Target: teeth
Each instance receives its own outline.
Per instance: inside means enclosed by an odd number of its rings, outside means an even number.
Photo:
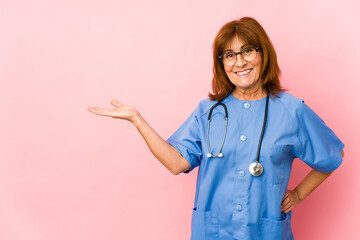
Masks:
[[[252,69],[250,69],[250,70],[242,72],[238,72],[235,74],[240,75],[245,75],[249,73],[249,71],[250,73]]]

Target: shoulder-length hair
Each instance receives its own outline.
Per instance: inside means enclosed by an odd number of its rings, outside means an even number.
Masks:
[[[262,26],[254,19],[250,17],[244,17],[227,23],[220,29],[220,30],[215,39],[213,45],[213,59],[214,63],[213,68],[213,75],[212,86],[213,94],[209,93],[208,97],[212,100],[222,100],[234,91],[235,87],[228,78],[225,72],[223,63],[218,56],[222,54],[227,43],[236,37],[237,37],[246,43],[255,46],[261,46],[260,51],[262,58],[260,74],[260,78],[262,82],[263,89],[269,94],[279,97],[279,93],[288,90],[281,87],[279,79],[281,72],[277,62],[277,58],[275,50],[268,36]]]

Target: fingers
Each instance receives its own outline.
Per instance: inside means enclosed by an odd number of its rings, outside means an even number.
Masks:
[[[94,107],[88,107],[87,110],[91,112],[95,113],[100,110],[98,109],[100,108]]]
[[[287,190],[283,198],[283,202],[287,197],[288,199],[289,194],[288,190]]]
[[[122,104],[118,101],[116,99],[112,99],[111,102],[112,105],[116,107],[120,107]]]
[[[122,104],[123,106],[123,104],[115,99],[112,99],[111,102],[112,105],[119,108]],[[88,107],[88,110],[92,112],[100,111],[101,109],[102,108],[94,107]]]
[[[296,192],[289,190],[287,190],[282,201],[281,206],[281,212],[287,213],[291,211],[298,203],[297,196],[296,197]]]
[[[136,109],[130,106],[123,104],[115,99],[111,99],[111,104],[117,108],[110,108],[92,107],[88,107],[87,110],[97,115],[104,116],[128,120],[130,121],[132,117],[136,114]]]
[[[94,107],[90,107],[86,108],[89,109],[87,110],[97,115],[101,115],[103,116],[107,114],[104,114],[104,108]]]
[[[281,204],[281,205],[285,205],[289,203],[291,201],[290,197],[285,197],[287,198],[284,198]]]
[[[103,116],[107,116],[111,117],[116,116],[117,112],[117,109],[109,108],[92,107],[88,107],[88,111],[89,111],[97,115]]]
[[[281,212],[285,212],[286,213],[291,210],[293,206],[292,201],[292,199],[290,195],[289,190],[287,190],[282,201],[281,206]]]
[[[281,211],[286,213],[292,209],[293,207],[294,206],[292,201],[288,198],[282,203],[281,207]]]
[[[285,213],[289,213],[293,208],[294,206],[290,204],[290,205],[285,208],[282,210],[281,211]]]

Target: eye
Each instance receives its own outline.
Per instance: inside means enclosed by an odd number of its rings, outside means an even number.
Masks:
[[[225,53],[224,56],[226,58],[232,58],[234,55],[234,53],[230,53],[232,52],[229,53]]]
[[[243,53],[248,54],[252,53],[254,50],[253,48],[247,48],[243,50]]]

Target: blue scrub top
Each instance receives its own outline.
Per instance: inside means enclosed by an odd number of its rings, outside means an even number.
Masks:
[[[191,169],[187,173],[199,166],[194,206],[192,215],[191,240],[227,240],[231,239],[248,240],[260,239],[283,240],[293,239],[293,234],[291,228],[291,211],[287,214],[281,212],[281,202],[286,191],[294,158],[299,158],[312,168],[321,172],[330,172],[338,168],[342,161],[341,153],[344,145],[324,121],[301,100],[283,91],[279,97],[269,97],[268,116],[260,153],[260,161],[264,169],[262,175],[255,177],[250,174],[248,168],[251,163],[256,161],[257,149],[263,123],[266,98],[254,101],[241,100],[236,98],[231,94],[221,101],[228,107],[228,124],[226,136],[222,152],[223,158],[208,158],[207,135],[207,122],[210,109],[216,102],[208,99],[202,100],[192,114],[167,141],[178,150],[183,157],[190,163]],[[211,146],[211,153],[216,154],[219,150],[224,136],[224,108],[218,105],[212,112],[209,138]]]

